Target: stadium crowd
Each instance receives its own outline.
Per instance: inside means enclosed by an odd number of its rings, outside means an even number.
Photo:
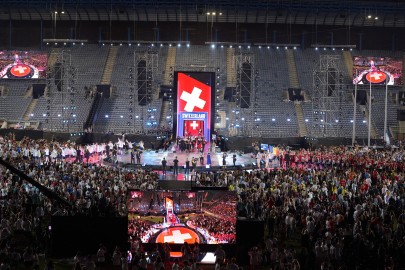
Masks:
[[[304,269],[353,269],[357,267],[368,269],[392,269],[404,266],[405,223],[404,200],[404,163],[405,151],[401,148],[380,149],[333,147],[321,147],[314,150],[286,151],[281,148],[279,157],[280,169],[263,168],[247,171],[224,171],[203,175],[209,178],[212,185],[227,186],[238,193],[237,216],[265,221],[269,237],[249,252],[252,265],[266,264],[271,266],[298,269],[297,264]],[[18,263],[20,255],[27,264],[36,265],[38,251],[45,248],[48,236],[44,225],[51,215],[64,215],[80,213],[91,215],[126,215],[125,192],[130,187],[145,189],[156,189],[158,176],[154,172],[103,166],[98,162],[87,164],[81,160],[62,155],[61,150],[68,142],[63,143],[25,138],[20,142],[8,137],[0,137],[0,156],[37,181],[73,204],[73,209],[54,204],[34,187],[0,166],[0,199],[1,207],[0,238],[2,242],[0,253],[3,262],[10,264]],[[10,237],[14,230],[32,235],[35,240],[35,249],[30,248],[17,252]],[[226,234],[225,228],[218,228],[208,215],[194,223],[214,232]],[[223,211],[212,207],[213,212],[226,216]],[[298,243],[298,249],[291,241]]]
[[[71,215],[82,214],[94,216],[106,216],[127,215],[126,206],[126,192],[129,187],[141,189],[156,189],[158,177],[156,173],[139,169],[135,170],[128,170],[115,167],[101,166],[99,162],[86,164],[82,159],[70,156],[66,151],[66,143],[51,142],[44,140],[34,140],[27,138],[17,141],[10,137],[0,137],[0,157],[8,162],[48,189],[54,192],[71,203],[73,207],[67,207],[50,200],[35,187],[12,173],[0,165],[0,208],[1,218],[0,227],[2,247],[0,255],[6,262],[18,255],[13,255],[14,249],[12,236],[14,232],[25,233],[31,235],[35,243],[35,252],[45,249],[49,235],[48,227],[51,215]],[[34,252],[31,248],[30,254]]]
[[[231,171],[218,173],[227,181],[219,181],[220,177],[213,178],[214,185],[228,185],[231,190],[236,190],[239,195],[239,200],[237,208],[238,216],[265,221],[270,238],[258,246],[261,263],[266,263],[276,267],[283,267],[291,261],[285,252],[292,253],[294,258],[300,258],[299,262],[304,269],[336,269],[341,266],[350,269],[357,267],[368,269],[391,269],[404,266],[405,223],[404,200],[404,149],[396,148],[380,150],[363,148],[329,147],[310,151],[306,150],[285,152],[278,157],[281,167],[275,170],[266,168],[249,171]],[[300,242],[302,249],[289,250],[288,245],[295,236]]]

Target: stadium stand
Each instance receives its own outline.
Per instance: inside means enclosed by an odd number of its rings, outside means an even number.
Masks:
[[[405,269],[405,93],[402,76],[405,42],[405,5],[404,1],[258,0],[175,1],[125,0],[118,1],[88,0],[75,1],[4,0],[0,9],[0,78],[0,270],[23,269],[142,269],[170,270],[309,269]],[[186,83],[201,75],[192,72],[210,72],[215,82]],[[205,110],[207,91],[211,86],[214,105],[211,111]],[[176,72],[183,72],[184,88],[174,89]],[[107,219],[124,221],[119,228],[103,222],[81,222]],[[391,75],[399,85],[389,85],[386,101],[384,79]],[[326,126],[318,113],[323,110],[334,117]],[[320,76],[320,60],[334,59]],[[353,81],[359,82],[360,97],[355,101]],[[385,102],[387,102],[387,134],[383,134]],[[57,230],[54,221],[71,219],[73,227],[62,222]],[[335,102],[330,108],[315,109],[321,102],[328,104]],[[34,91],[33,83],[45,85],[45,89]],[[393,58],[392,65],[384,65],[384,57]],[[324,96],[320,97],[319,84],[336,86],[321,88]],[[356,66],[363,71],[360,77],[354,76]],[[64,257],[54,265],[55,254]],[[29,59],[30,51],[42,51]],[[354,117],[356,134],[352,134]]]

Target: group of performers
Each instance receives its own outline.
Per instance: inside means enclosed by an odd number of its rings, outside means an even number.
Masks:
[[[203,153],[205,149],[207,142],[203,136],[195,136],[197,137],[191,136],[181,138],[180,136],[177,136],[176,141],[176,145],[180,150],[182,152],[193,152],[196,148],[198,152]]]

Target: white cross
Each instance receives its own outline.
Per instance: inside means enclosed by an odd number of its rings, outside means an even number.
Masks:
[[[192,238],[190,234],[189,233],[181,234],[180,230],[173,230],[172,235],[170,236],[164,236],[164,242],[169,242],[169,243],[173,242],[176,244],[183,244],[185,239],[190,239]]]
[[[197,107],[201,109],[203,108],[206,102],[202,99],[200,99],[200,95],[202,92],[202,90],[196,87],[194,87],[191,94],[185,91],[182,92],[180,99],[186,101],[187,103],[185,107],[184,106],[184,111],[191,112],[194,110],[194,107]]]
[[[374,78],[374,80],[380,80],[380,78],[382,75],[383,74],[376,72],[374,72],[370,74],[370,78]]]
[[[194,121],[189,125],[194,129],[192,130],[196,130],[196,128],[200,125],[195,121]]]
[[[19,72],[21,74],[25,73],[25,71],[27,68],[28,67],[18,66],[13,68],[15,69],[14,70]]]

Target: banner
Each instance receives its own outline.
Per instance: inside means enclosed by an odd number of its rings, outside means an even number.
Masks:
[[[195,73],[187,74],[179,71],[177,74],[177,131],[176,129],[177,136],[183,137],[192,136],[203,136],[206,141],[210,141],[211,131],[211,113],[212,109],[211,98],[212,98],[211,73]],[[207,83],[197,79],[199,74],[202,79],[204,76],[208,78]]]

